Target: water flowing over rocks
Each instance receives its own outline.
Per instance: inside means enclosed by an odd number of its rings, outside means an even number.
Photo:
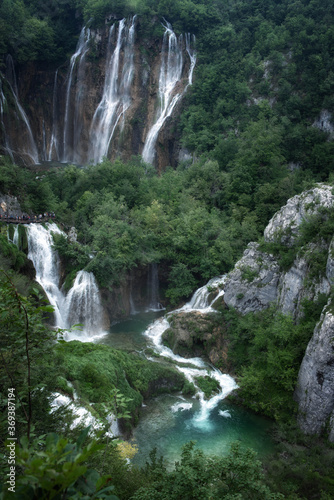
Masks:
[[[141,19],[134,15],[131,19],[113,20],[100,29],[82,28],[75,51],[68,63],[52,70],[38,67],[33,63],[20,67],[15,67],[13,60],[8,60],[6,74],[0,74],[0,148],[19,163],[29,164],[44,161],[55,161],[78,164],[99,163],[105,156],[112,160],[119,157],[128,161],[133,155],[142,154],[146,162],[154,163],[159,170],[168,165],[176,166],[180,145],[171,120],[179,113],[180,102],[192,80],[196,59],[194,36],[187,34],[176,36],[170,24],[164,20],[165,34],[162,38],[141,36]],[[159,19],[153,18],[152,25],[161,23]]]
[[[225,334],[225,327],[220,318],[213,314],[204,314],[199,311],[191,311],[189,312],[176,312],[169,317],[169,322],[170,326],[163,334],[163,342],[171,348],[173,352],[186,358],[195,356],[208,358],[213,365],[217,366],[227,372],[229,371],[230,367],[228,363],[228,341]]]
[[[316,327],[312,338],[308,345],[299,373],[297,387],[295,393],[295,397],[299,405],[299,414],[298,421],[301,428],[306,434],[320,434],[329,419],[330,434],[329,439],[334,443],[334,316],[331,309],[330,302],[323,312],[320,321]]]

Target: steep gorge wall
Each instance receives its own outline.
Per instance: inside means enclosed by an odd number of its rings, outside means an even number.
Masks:
[[[38,153],[38,161],[51,160],[84,164],[94,161],[94,147],[99,138],[95,136],[94,128],[100,117],[93,114],[116,113],[110,126],[110,142],[107,156],[112,159],[119,157],[126,160],[134,155],[142,153],[149,131],[155,123],[161,99],[159,92],[161,69],[163,62],[164,51],[169,50],[166,71],[171,70],[177,50],[181,59],[182,73],[176,80],[169,97],[171,102],[176,95],[182,95],[189,83],[191,60],[185,37],[176,37],[169,24],[163,27],[158,19],[152,19],[152,25],[167,33],[167,43],[163,42],[163,36],[143,36],[139,18],[122,22],[123,32],[119,40],[121,21],[112,21],[100,30],[83,30],[78,43],[76,55],[69,62],[56,69],[45,68],[32,64],[13,69],[13,62],[7,59],[8,71],[1,76],[0,111],[0,139],[3,151],[10,152],[15,160],[24,163],[33,163],[37,156],[31,153],[33,149],[29,128]],[[153,162],[159,170],[168,165],[175,165],[178,152],[176,129],[171,124],[180,111],[181,97],[177,102],[171,115],[165,117],[155,144],[156,155]],[[107,86],[116,86],[112,96],[116,102],[110,102]],[[107,73],[114,64],[113,82],[105,81],[111,76]],[[131,21],[133,25],[134,46],[130,47]],[[27,120],[23,117],[18,104],[25,112]],[[100,121],[101,129],[105,129],[105,121]],[[171,45],[172,36],[176,41],[176,47]],[[119,49],[117,65],[115,61],[117,49]],[[111,31],[109,24],[114,27]]]
[[[297,322],[303,313],[302,306],[304,298],[315,302],[322,293],[329,300],[323,310],[307,348],[299,373],[295,396],[299,406],[298,422],[304,432],[310,434],[318,434],[324,430],[328,431],[330,440],[334,443],[334,319],[330,295],[334,281],[334,257],[333,253],[334,233],[331,238],[321,238],[316,241],[306,242],[298,252],[292,264],[287,270],[282,269],[279,258],[268,252],[262,251],[258,243],[250,243],[244,254],[226,280],[224,299],[226,306],[234,308],[242,314],[260,311],[275,303],[284,314],[290,314]],[[317,187],[290,199],[282,209],[274,215],[264,232],[265,242],[278,244],[291,249],[299,237],[301,224],[322,212],[324,224],[334,207],[333,187],[320,183]],[[323,264],[314,272],[314,263],[318,258],[321,254]],[[320,231],[320,226],[314,231]]]

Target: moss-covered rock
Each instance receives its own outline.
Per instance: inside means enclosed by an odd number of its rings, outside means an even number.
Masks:
[[[163,335],[163,340],[164,344],[171,348],[173,352],[187,358],[198,356],[202,356],[206,357],[216,366],[225,370],[229,370],[229,364],[227,356],[228,352],[228,341],[226,335],[226,328],[222,316],[218,313],[214,313],[204,314],[198,311],[191,312],[180,312],[172,315],[169,320],[170,324],[170,328],[165,331]]]
[[[73,384],[80,398],[86,402],[95,403],[111,403],[116,387],[122,395],[131,400],[127,404],[127,409],[130,413],[132,418],[132,424],[136,423],[138,411],[142,404],[143,400],[164,393],[169,393],[175,391],[181,391],[185,383],[185,377],[173,367],[163,365],[143,359],[139,355],[126,353],[102,344],[84,343],[77,341],[59,343],[55,348],[56,361],[59,373]]]

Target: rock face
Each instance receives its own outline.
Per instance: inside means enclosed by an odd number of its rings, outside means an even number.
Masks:
[[[298,233],[298,229],[301,223],[305,220],[307,221],[310,217],[318,212],[320,208],[330,208],[334,206],[334,196],[332,187],[324,184],[320,184],[315,188],[307,191],[288,200],[287,204],[280,209],[271,219],[264,232],[264,237],[266,242],[279,241],[286,245],[291,246],[294,242]]]
[[[298,421],[301,428],[306,434],[320,434],[326,424],[329,423],[330,432],[329,439],[334,443],[334,317],[330,304],[323,311],[320,321],[316,327],[312,338],[308,345],[299,373],[297,387],[295,393],[295,397],[299,405],[299,414]]]
[[[296,319],[300,318],[301,310],[301,303],[303,299],[316,300],[320,293],[329,294],[334,274],[334,266],[332,252],[333,242],[329,245],[324,243],[315,247],[312,242],[304,247],[303,255],[297,255],[289,270],[284,271],[280,269],[279,260],[269,253],[261,251],[258,244],[250,242],[242,257],[226,280],[224,300],[227,306],[235,308],[242,314],[263,310],[273,303],[277,304],[283,313],[290,314]],[[320,183],[317,187],[290,199],[287,203],[270,221],[264,232],[265,242],[279,242],[285,246],[290,247],[294,244],[299,233],[298,229],[301,223],[308,220],[322,208],[330,208],[334,206],[334,197],[331,187]],[[310,262],[315,251],[320,250],[327,254],[327,265],[322,275],[307,281],[310,270]]]
[[[278,286],[280,275],[280,271],[279,264],[273,256],[260,252],[258,243],[250,243],[245,251],[241,260],[236,264],[235,268],[229,275],[225,285],[225,289],[224,300],[227,305],[236,309],[244,314],[264,309],[277,299],[278,293]]]
[[[229,307],[233,307],[242,314],[260,311],[274,303],[284,314],[290,314],[297,322],[303,313],[302,303],[304,299],[316,301],[321,293],[328,297],[334,282],[334,236],[329,243],[324,240],[306,243],[296,255],[294,260],[288,269],[281,269],[279,258],[261,250],[258,244],[250,243],[233,271],[228,275],[225,285],[224,302]],[[299,425],[304,432],[317,435],[328,426],[330,440],[334,442],[334,316],[331,310],[331,306],[327,305],[310,341],[301,366],[295,396],[299,406]],[[277,243],[291,249],[298,239],[300,226],[303,221],[309,221],[312,217],[323,209],[330,209],[334,207],[334,197],[331,186],[320,183],[317,187],[290,199],[282,209],[274,215],[264,232],[265,243]],[[320,257],[321,264],[316,273],[312,272],[312,261]]]

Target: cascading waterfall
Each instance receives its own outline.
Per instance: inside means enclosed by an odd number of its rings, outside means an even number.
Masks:
[[[35,164],[39,163],[38,151],[35,143],[29,121],[27,116],[24,110],[19,101],[18,94],[18,88],[17,86],[14,65],[12,57],[9,54],[6,59],[6,72],[8,84],[14,98],[15,107],[18,115],[24,123],[26,131],[28,138],[27,145],[27,149],[22,151],[22,153],[30,157],[30,158]],[[12,153],[14,152],[12,149]]]
[[[26,226],[28,245],[28,258],[32,260],[36,271],[36,279],[44,289],[46,293],[50,303],[54,308],[55,320],[56,326],[60,328],[66,328],[66,324],[63,318],[62,312],[64,308],[65,301],[65,297],[59,288],[60,274],[58,257],[56,253],[52,248],[53,241],[52,236],[52,232],[60,234],[62,233],[55,223],[49,224],[47,229],[40,224],[30,224]]]
[[[181,311],[187,312],[196,311],[201,311],[206,313],[213,310],[209,304],[209,296],[213,288],[218,289],[224,282],[224,276],[220,276],[209,281],[206,285],[195,292],[190,302],[180,309],[172,312],[164,317],[157,320],[148,327],[144,334],[150,339],[156,351],[162,356],[172,359],[181,365],[176,368],[183,373],[189,382],[193,383],[197,389],[197,393],[200,403],[200,410],[194,416],[191,424],[204,430],[209,430],[210,426],[209,416],[211,412],[218,404],[223,399],[238,386],[232,377],[222,373],[217,369],[210,368],[201,358],[194,358],[186,359],[173,353],[171,349],[163,345],[162,340],[163,333],[170,327],[168,319],[169,315]],[[196,377],[209,376],[217,380],[220,386],[220,392],[206,401],[204,394],[199,388],[196,383]],[[224,293],[220,289],[218,295],[211,301],[213,302]],[[191,368],[189,364],[195,366]],[[188,407],[182,409],[191,409]]]
[[[101,321],[103,311],[100,300],[99,291],[93,274],[85,271],[78,271],[75,281],[66,298],[65,316],[67,325],[82,324],[84,332],[89,332],[90,336],[101,332],[102,328]]]
[[[90,145],[89,158],[95,164],[101,161],[103,157],[107,155],[116,127],[121,117],[124,117],[126,111],[130,105],[130,90],[132,82],[134,69],[134,51],[135,23],[136,15],[131,20],[130,26],[127,26],[126,20],[122,19],[119,23],[116,45],[113,51],[112,46],[113,39],[116,34],[115,24],[111,26],[109,34],[104,86],[102,98],[94,114],[90,130]],[[124,60],[121,61],[123,46],[124,48]],[[121,76],[120,71],[121,62],[123,62]]]
[[[225,280],[225,276],[222,275],[211,279],[207,284],[197,290],[193,295],[190,301],[183,306],[183,307],[178,310],[183,311],[189,311],[200,310],[203,312],[208,312],[213,309],[211,307],[212,303],[209,305],[209,300],[211,291],[220,287],[218,286],[223,284]],[[225,292],[221,289],[218,294],[212,301],[213,303],[220,296]]]
[[[81,31],[76,51],[71,57],[69,71],[67,78],[67,82],[65,108],[64,122],[62,162],[74,161],[75,151],[78,141],[79,132],[75,130],[75,125],[78,125],[79,108],[82,100],[82,90],[84,83],[84,74],[83,65],[85,57],[89,47],[90,34],[90,30],[83,27]],[[72,83],[74,71],[78,58],[79,62],[77,72],[77,78],[75,99],[74,106],[74,112],[72,113],[71,101],[72,89]]]
[[[55,321],[56,327],[68,330],[75,324],[79,323],[83,325],[83,331],[69,331],[65,332],[64,339],[69,340],[76,338],[87,341],[102,333],[102,326],[101,322],[102,314],[102,308],[100,300],[99,291],[93,274],[85,271],[79,271],[72,287],[66,296],[59,287],[60,277],[59,260],[57,254],[52,248],[53,241],[52,237],[52,233],[65,234],[58,228],[56,224],[52,223],[45,228],[40,224],[30,224],[25,226],[26,228],[28,240],[28,257],[32,260],[36,270],[36,279],[44,289],[52,306],[54,307]]]
[[[170,117],[176,105],[183,93],[176,92],[177,85],[180,81],[182,76],[183,60],[183,39],[182,34],[178,39],[173,31],[170,23],[166,22],[162,48],[162,55],[159,79],[159,107],[154,124],[150,129],[147,135],[142,153],[143,160],[148,163],[153,163],[155,155],[155,147],[159,132],[167,118]],[[185,89],[192,83],[192,76],[196,61],[196,55],[190,44],[190,35],[186,35],[186,49],[190,59],[190,67],[188,77],[188,84]]]

